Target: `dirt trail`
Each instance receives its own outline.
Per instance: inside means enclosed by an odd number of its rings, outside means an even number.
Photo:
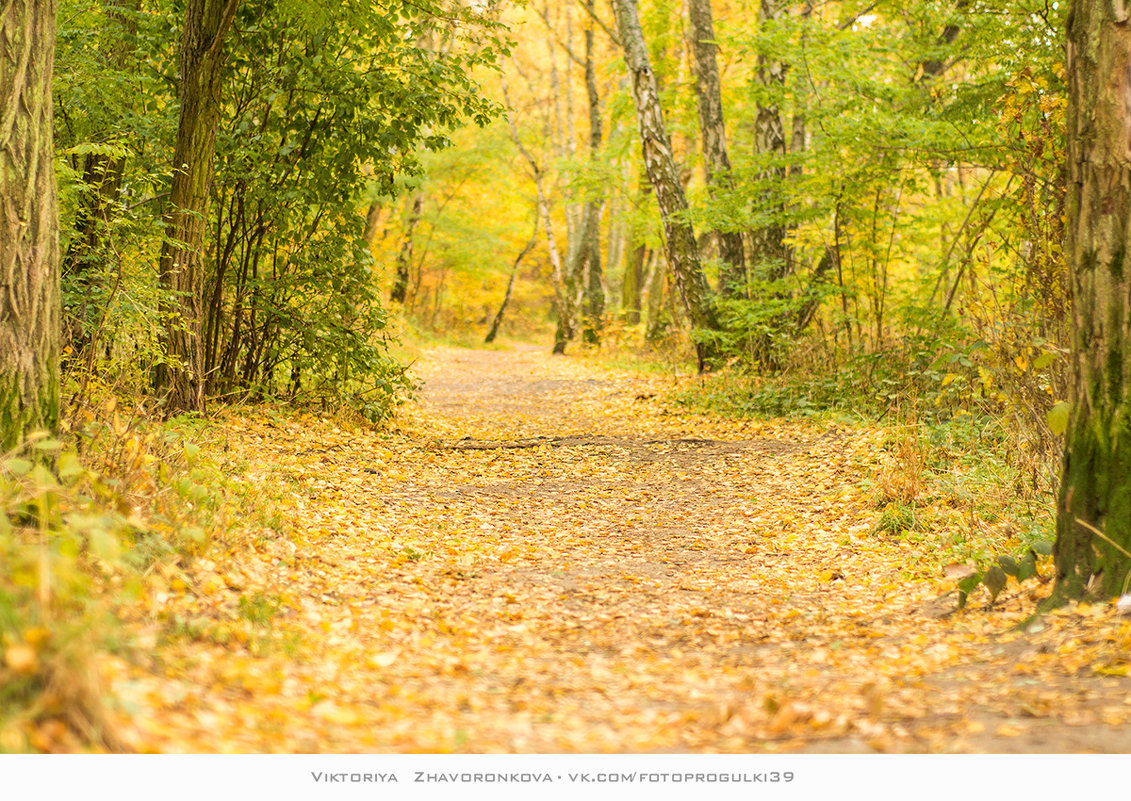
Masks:
[[[200,559],[189,592],[156,598],[154,616],[191,613],[222,626],[261,603],[272,620],[261,636],[236,633],[230,641],[207,631],[158,648],[156,658],[112,665],[116,691],[134,715],[126,727],[137,748],[162,750],[287,751],[1130,751],[1128,679],[1095,674],[1096,665],[1123,664],[1128,626],[1099,608],[1064,610],[1027,636],[1008,628],[1033,610],[1033,600],[1019,593],[993,611],[972,610],[938,621],[917,611],[939,591],[931,554],[869,532],[879,513],[862,483],[877,460],[874,437],[847,428],[731,421],[665,407],[661,395],[672,381],[529,352],[432,349],[418,367],[426,389],[389,435],[346,430],[321,420],[230,420],[228,446],[252,455],[251,477],[284,485],[294,535],[265,534],[231,557],[237,567]]]

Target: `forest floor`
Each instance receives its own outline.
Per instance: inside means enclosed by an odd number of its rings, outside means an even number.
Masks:
[[[489,351],[431,348],[414,370],[426,382],[419,400],[402,410],[392,431],[376,432],[313,416],[228,413],[214,429],[218,451],[244,461],[245,476],[280,513],[279,525],[224,542],[183,568],[164,566],[146,603],[120,613],[141,646],[105,659],[102,671],[112,690],[114,723],[129,748],[165,752],[706,752],[1131,752],[1131,625],[1108,605],[1070,605],[1023,627],[1050,586],[1009,587],[991,608],[982,601],[940,619],[931,601],[947,589],[933,556],[903,539],[872,532],[880,514],[866,480],[881,464],[877,431],[834,424],[736,420],[690,411],[664,402],[672,377],[609,369],[584,358],[555,358],[536,350]]]

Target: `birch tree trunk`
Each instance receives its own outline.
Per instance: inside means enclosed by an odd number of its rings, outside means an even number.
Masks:
[[[727,150],[715,37],[710,0],[689,0],[688,11],[698,112],[706,182],[712,198],[733,188],[731,166]],[[745,295],[746,276],[743,239],[740,231],[715,230],[714,234],[718,244],[720,258],[723,264],[720,276],[720,293],[725,297],[741,297]]]
[[[207,226],[208,199],[214,172],[215,143],[220,110],[224,40],[233,20],[239,0],[188,0],[179,57],[179,122],[174,153],[169,216],[159,266],[163,313],[166,319],[164,339],[169,362],[158,370],[156,386],[168,395],[167,412],[204,411],[206,377],[201,327],[204,299],[204,266],[202,250]]]
[[[1069,11],[1066,67],[1069,99],[1067,114],[1068,193],[1066,250],[1074,294],[1073,383],[1071,414],[1067,433],[1054,553],[1057,573],[1055,600],[1091,594],[1105,599],[1128,591],[1131,541],[1131,253],[1131,7],[1098,0],[1073,0]]]
[[[719,329],[716,312],[708,283],[700,263],[693,231],[686,218],[687,204],[664,123],[655,77],[652,71],[634,0],[613,0],[621,42],[632,81],[634,99],[645,168],[656,195],[665,232],[665,247],[675,284],[693,327],[704,332],[713,332]],[[717,346],[709,338],[695,342],[700,371],[705,370],[717,355]]]
[[[59,360],[60,318],[58,221],[53,138],[52,86],[56,12],[56,0],[9,0],[0,11],[0,238],[0,452],[15,446],[28,432],[55,429],[59,414]]]

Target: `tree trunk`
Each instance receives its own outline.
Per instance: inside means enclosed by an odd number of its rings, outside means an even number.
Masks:
[[[52,87],[56,10],[55,0],[10,0],[0,12],[0,186],[0,346],[0,451],[10,449],[32,430],[55,430],[59,414],[59,357],[60,319],[58,219],[54,165]]]
[[[409,214],[404,231],[400,250],[397,257],[394,283],[391,292],[390,299],[395,302],[404,303],[406,299],[413,248],[413,241],[416,228],[422,216],[424,197],[423,192],[418,190],[413,195]]]
[[[789,273],[789,261],[785,241],[784,205],[776,200],[767,200],[766,204],[776,220],[752,232],[752,246],[751,261],[759,270],[759,277],[772,281],[782,278]],[[786,147],[785,132],[781,113],[777,104],[765,105],[759,102],[755,121],[754,142],[755,154],[769,160],[784,156]],[[760,54],[755,79],[773,94],[780,92],[784,84],[787,69],[785,64]],[[785,181],[786,171],[783,166],[766,166],[760,177],[765,191],[778,195],[777,188]],[[759,29],[783,16],[785,11],[779,4],[782,0],[760,0]]]
[[[638,324],[642,318],[642,296],[646,286],[647,268],[649,252],[646,242],[646,227],[639,220],[638,216],[634,216],[626,242],[633,249],[626,262],[624,280],[622,285],[621,306],[625,321],[630,325]],[[637,185],[638,189],[633,204],[636,209],[642,208],[652,191],[646,171],[641,167]]]
[[[947,63],[941,58],[932,57],[921,61],[915,77],[915,81],[931,81],[941,76],[947,67]],[[961,29],[957,22],[948,22],[936,41],[936,46],[940,47],[953,44]],[[960,0],[956,5],[956,11],[964,11],[969,4],[967,0]]]
[[[575,202],[576,191],[567,183],[562,190],[565,225],[565,252],[560,271],[561,287],[556,291],[558,319],[555,334],[554,354],[563,354],[569,341],[573,339],[580,328],[588,325],[584,301],[586,295],[589,245],[584,228],[587,219],[591,219],[584,202]],[[564,18],[564,37],[551,19],[550,5],[547,1],[541,9],[536,9],[546,28],[547,62],[553,125],[547,120],[547,134],[553,129],[550,137],[558,161],[574,162],[576,155],[573,103],[573,84],[567,71],[563,81],[558,69],[558,49],[562,50],[568,59],[584,67],[586,63],[573,52],[573,26],[570,3],[563,4],[560,9]],[[553,237],[552,230],[547,226],[547,238]],[[560,272],[555,265],[555,277]]]
[[[626,241],[628,234],[627,226],[624,219],[621,198],[616,194],[612,194],[606,204],[608,211],[605,227],[606,233],[606,245],[605,250],[606,258],[604,276],[605,286],[604,290],[606,302],[612,300],[612,284],[615,273],[619,272],[625,259]]]
[[[649,264],[646,273],[645,285],[647,289],[647,315],[645,323],[645,342],[655,343],[664,335],[666,328],[664,317],[664,297],[666,293],[666,268],[661,252],[657,250],[649,253]]]
[[[544,226],[552,272],[552,279],[555,293],[554,304],[558,317],[553,348],[553,354],[564,354],[567,343],[574,336],[574,321],[559,250],[554,232],[550,203],[545,187],[544,173],[541,166],[521,141],[510,108],[509,92],[505,74],[500,72],[500,84],[503,94],[505,108],[504,112],[512,141],[530,167],[535,184],[538,213]]]
[[[1073,0],[1068,16],[1067,69],[1069,103],[1067,112],[1068,214],[1066,245],[1074,295],[1073,382],[1071,417],[1067,431],[1054,554],[1058,574],[1054,600],[1091,594],[1105,599],[1125,591],[1131,569],[1131,421],[1131,306],[1131,241],[1131,24],[1131,8],[1098,0]]]
[[[157,389],[168,394],[167,412],[204,411],[205,383],[203,345],[201,335],[204,282],[203,244],[206,232],[209,194],[214,172],[215,141],[220,110],[224,40],[233,20],[239,0],[188,0],[179,56],[179,123],[176,139],[166,239],[162,247],[159,272],[162,295],[162,309],[166,319],[164,339],[169,362],[158,369]]]
[[[645,264],[648,253],[648,249],[645,243],[641,242],[632,251],[626,263],[622,286],[621,301],[622,312],[625,323],[629,325],[637,325],[641,321],[642,297]]]
[[[708,189],[712,196],[732,189],[731,166],[727,150],[721,96],[721,85],[717,63],[715,38],[710,0],[689,0],[688,11],[695,83],[705,175]],[[743,239],[740,231],[715,230],[722,267],[719,281],[721,294],[725,297],[741,297],[745,295],[746,276]]]
[[[536,214],[534,228],[528,241],[515,260],[508,281],[503,299],[495,316],[491,327],[484,341],[486,345],[493,342],[497,336],[506,309],[512,297],[517,275],[522,261],[535,246],[537,239],[538,220],[540,215]]]
[[[716,332],[719,326],[710,288],[700,263],[692,227],[686,220],[687,203],[674,161],[671,145],[665,127],[656,84],[639,21],[635,0],[614,0],[619,33],[631,79],[645,167],[656,195],[665,231],[665,248],[676,286],[693,327],[704,332]],[[717,345],[709,339],[695,341],[700,371],[704,370],[717,358]]]
[[[583,339],[590,344],[599,345],[604,315],[604,290],[602,278],[600,239],[600,221],[603,205],[601,194],[590,189],[587,193],[582,222],[575,274],[584,294],[583,313]],[[594,49],[594,33],[591,19],[585,30],[585,60],[584,65],[589,117],[589,159],[591,165],[596,165],[602,140],[600,101],[597,88]],[[595,13],[593,0],[585,0],[591,17]]]
[[[363,239],[371,249],[378,242],[378,230],[382,209],[382,204],[379,199],[373,199],[367,208]]]

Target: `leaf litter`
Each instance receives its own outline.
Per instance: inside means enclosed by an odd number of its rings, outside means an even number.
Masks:
[[[220,424],[223,458],[243,462],[262,511],[272,511],[278,524],[221,545],[188,564],[164,564],[150,576],[144,600],[119,612],[140,646],[101,660],[121,738],[134,750],[168,752],[390,752],[1131,751],[1131,701],[1126,674],[1131,658],[1131,625],[1108,604],[1076,604],[1033,618],[1047,587],[1010,584],[996,603],[940,615],[926,613],[962,576],[926,546],[875,534],[879,511],[865,479],[881,467],[881,430],[833,424],[728,419],[664,404],[673,380],[525,350],[506,352],[433,348],[416,367],[425,389],[390,431],[380,432],[313,415],[229,412]]]

